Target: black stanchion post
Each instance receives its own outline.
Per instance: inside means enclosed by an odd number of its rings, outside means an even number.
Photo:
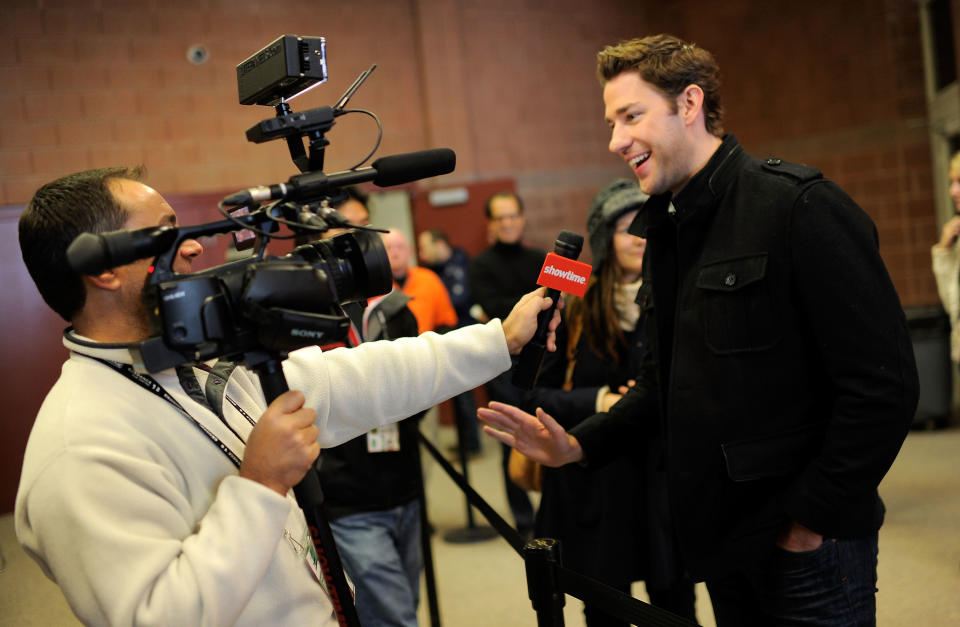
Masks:
[[[528,588],[528,594],[537,615],[538,627],[564,627],[563,607],[565,603],[565,595],[560,589],[557,569],[561,566],[560,542],[550,538],[530,540],[524,547],[524,556]]]
[[[444,534],[444,540],[451,543],[470,543],[488,540],[497,536],[496,530],[489,526],[479,526],[475,524],[472,507],[469,498],[465,498],[467,526],[463,528],[453,529]],[[455,418],[455,423],[457,434],[457,448],[464,480],[469,484],[468,456],[466,450],[465,439],[461,422]]]

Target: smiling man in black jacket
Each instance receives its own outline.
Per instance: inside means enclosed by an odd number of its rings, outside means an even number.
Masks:
[[[919,392],[916,369],[902,307],[878,251],[877,232],[871,220],[843,191],[812,167],[749,156],[722,126],[718,67],[708,51],[670,36],[658,35],[610,46],[597,55],[612,151],[629,164],[650,199],[629,230],[647,239],[643,284],[637,301],[648,316],[649,355],[632,390],[606,414],[599,414],[566,433],[542,410],[534,417],[502,404],[480,411],[492,435],[550,466],[577,461],[594,465],[635,450],[639,438],[659,438],[676,553],[690,576],[707,582],[718,625],[862,625],[875,623],[877,536],[885,512],[876,488],[896,456],[912,421]]]

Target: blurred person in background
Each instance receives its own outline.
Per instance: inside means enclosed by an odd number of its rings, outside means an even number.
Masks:
[[[475,301],[486,318],[496,317],[511,309],[523,294],[535,287],[545,258],[545,252],[523,245],[525,222],[523,203],[518,195],[510,191],[501,191],[492,195],[485,204],[488,232],[493,236],[493,243],[474,257],[469,265],[469,278]],[[508,503],[518,531],[522,536],[530,536],[533,530],[534,510],[528,494],[509,478],[509,447],[501,446],[503,477]],[[521,391],[511,383],[511,374],[506,372],[486,384],[487,396],[492,400],[512,404],[520,403]]]
[[[418,255],[423,266],[435,272],[442,280],[449,294],[457,315],[457,328],[477,322],[469,312],[474,303],[470,288],[468,275],[469,257],[463,249],[452,245],[446,232],[440,229],[430,229],[420,233],[418,240]],[[479,436],[479,424],[476,418],[476,403],[473,390],[458,395],[452,399],[458,435],[467,454],[478,454],[482,451]]]
[[[584,297],[565,295],[564,321],[558,330],[558,351],[547,356],[536,388],[524,396],[523,408],[531,412],[540,407],[568,429],[597,412],[605,412],[622,397],[619,392],[635,377],[646,352],[645,321],[635,300],[641,284],[645,239],[628,233],[628,228],[648,198],[633,179],[615,179],[593,198],[585,221],[594,268]],[[661,489],[655,498],[641,493],[657,489],[657,482],[647,477],[663,472],[653,456],[658,449],[655,442],[636,442],[641,455],[621,457],[597,470],[573,464],[557,468],[543,468],[542,496],[536,518],[535,536],[560,539],[564,565],[630,595],[632,582],[643,579],[652,604],[696,622],[694,584],[683,577],[676,559],[662,549],[662,537],[671,531],[664,528],[662,512],[667,505]],[[603,612],[600,608],[587,605],[584,609],[587,627],[626,627],[626,623]]]
[[[389,229],[389,232],[381,234],[395,283],[410,299],[408,306],[417,319],[419,332],[434,331],[443,331],[457,327],[458,319],[446,287],[436,273],[424,267],[413,265],[413,249],[406,235],[398,229]]]
[[[960,248],[957,244],[960,233],[960,150],[952,156],[949,165],[949,193],[954,205],[955,215],[944,224],[940,240],[931,248],[932,265],[940,300],[949,317],[951,328],[951,356],[955,364],[960,363]]]
[[[364,627],[389,626],[416,627],[420,591],[420,577],[423,570],[421,492],[423,488],[417,431],[425,412],[419,412],[394,424],[380,426],[342,444],[324,450],[317,463],[324,495],[324,509],[346,572],[356,587],[357,616]],[[395,285],[387,294],[367,299],[367,303],[347,303],[342,306],[352,323],[345,345],[354,347],[366,342],[418,336],[418,321],[407,305],[411,299]],[[347,198],[334,207],[353,225],[370,226],[367,196],[353,187],[347,189]],[[323,235],[329,237],[349,229],[332,229]]]

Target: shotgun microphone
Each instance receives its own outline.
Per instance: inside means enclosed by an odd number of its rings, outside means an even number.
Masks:
[[[250,188],[230,195],[223,200],[223,204],[229,206],[239,206],[253,202],[263,202],[273,200],[313,200],[338,188],[370,181],[380,187],[388,187],[449,173],[455,169],[456,157],[453,149],[441,148],[387,156],[375,160],[371,166],[329,174],[321,172],[307,172],[293,176],[285,183]]]

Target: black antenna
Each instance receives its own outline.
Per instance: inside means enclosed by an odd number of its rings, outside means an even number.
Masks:
[[[361,74],[345,92],[333,107],[333,111],[335,116],[342,114],[344,108],[349,100],[360,86],[369,76],[376,67],[376,64],[372,64],[369,69],[368,69]]]

